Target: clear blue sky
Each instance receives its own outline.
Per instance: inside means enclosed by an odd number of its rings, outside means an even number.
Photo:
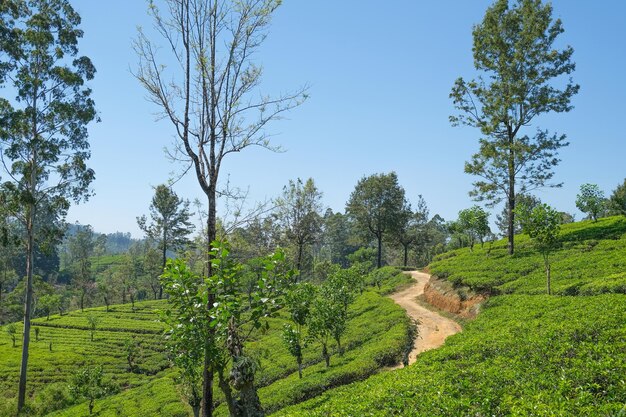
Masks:
[[[395,170],[411,201],[422,193],[433,213],[454,220],[459,210],[473,205],[468,195],[473,178],[463,173],[463,164],[477,148],[478,131],[468,127],[451,127],[447,117],[455,111],[448,96],[456,77],[473,77],[471,25],[480,22],[490,0],[444,0],[438,1],[398,0],[386,2],[358,0],[285,0],[275,15],[270,33],[258,56],[265,70],[263,92],[274,93],[310,84],[310,100],[269,128],[275,134],[274,143],[288,150],[277,154],[255,148],[229,157],[222,179],[229,173],[231,183],[250,190],[251,201],[276,197],[289,179],[312,177],[324,194],[324,205],[341,212],[357,181],[365,175]],[[90,127],[92,150],[91,166],[96,170],[95,195],[89,202],[71,208],[67,221],[93,225],[100,232],[129,231],[140,237],[135,218],[147,212],[154,185],[165,182],[180,166],[168,162],[162,149],[173,141],[173,130],[166,122],[155,122],[155,107],[146,101],[144,92],[130,72],[138,62],[130,45],[138,26],[151,27],[144,0],[73,1],[83,19],[84,36],[80,53],[90,56],[99,70],[92,86],[102,122]],[[625,177],[626,136],[623,127],[626,91],[626,2],[619,0],[592,2],[557,0],[553,2],[556,16],[562,18],[565,29],[560,42],[574,46],[577,68],[573,79],[582,86],[571,113],[536,118],[535,126],[567,134],[571,144],[562,153],[555,181],[566,183],[562,189],[547,189],[536,193],[542,200],[582,218],[573,201],[581,183],[597,183],[608,195]],[[188,199],[204,197],[191,176],[175,186],[177,192]]]

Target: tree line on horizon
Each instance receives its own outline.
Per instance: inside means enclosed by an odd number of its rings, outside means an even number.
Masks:
[[[220,226],[218,235],[229,242],[232,257],[242,262],[258,258],[280,247],[284,249],[290,266],[299,272],[302,279],[321,283],[331,265],[347,268],[356,263],[367,265],[366,271],[386,265],[424,267],[436,255],[452,249],[470,247],[497,239],[507,234],[506,207],[494,218],[498,233],[491,231],[490,212],[477,205],[459,211],[457,219],[447,221],[437,214],[430,216],[426,201],[419,195],[414,209],[406,198],[395,173],[364,176],[355,187],[344,212],[334,212],[322,204],[323,193],[317,188],[313,179],[289,181],[281,194],[271,202],[271,208],[229,230]],[[45,252],[39,247],[36,251],[38,264],[34,281],[34,317],[63,313],[73,309],[162,298],[162,287],[159,279],[167,259],[178,257],[185,259],[200,273],[204,267],[202,250],[204,237],[201,230],[194,234],[188,201],[181,200],[169,186],[159,185],[149,206],[150,217],[138,216],[138,225],[147,231],[145,239],[132,239],[129,233],[98,234],[88,225],[69,225],[64,241]],[[15,246],[7,246],[0,256],[0,324],[15,321],[20,317],[23,302],[25,267],[24,253]],[[596,184],[582,184],[575,204],[592,220],[607,216],[626,214],[626,179],[607,199]],[[516,206],[532,210],[543,203],[533,195],[518,195]],[[558,224],[574,222],[574,216],[565,212],[558,212]],[[515,234],[523,233],[521,222],[516,222]]]

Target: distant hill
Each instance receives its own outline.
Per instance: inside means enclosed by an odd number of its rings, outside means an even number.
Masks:
[[[106,254],[117,254],[127,252],[134,243],[139,243],[143,241],[143,239],[134,239],[130,232],[122,232],[118,231],[113,233],[100,233],[94,230],[94,238],[97,238],[102,235],[106,236],[105,247]],[[68,224],[65,236],[66,239],[74,235],[85,226],[78,223]],[[60,248],[61,253],[64,249],[64,245],[62,244]]]

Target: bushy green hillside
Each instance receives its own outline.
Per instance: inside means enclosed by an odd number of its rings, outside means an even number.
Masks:
[[[67,390],[67,384],[72,374],[85,365],[102,364],[106,375],[117,388],[110,396],[96,401],[94,412],[101,416],[140,416],[153,415],[182,416],[191,415],[191,409],[187,407],[177,387],[175,369],[170,368],[162,334],[163,327],[154,311],[163,307],[164,301],[136,303],[135,312],[129,304],[113,306],[108,313],[102,308],[78,311],[62,316],[34,320],[33,325],[39,328],[39,341],[32,342],[29,370],[29,390],[34,399],[30,405],[32,415],[40,415],[64,405],[54,416],[79,416],[88,415],[87,403],[73,405]],[[409,322],[403,310],[377,291],[365,291],[350,308],[348,329],[343,342],[345,353],[342,357],[333,351],[330,368],[325,368],[319,347],[312,343],[304,349],[304,379],[298,378],[296,361],[289,354],[282,341],[283,318],[270,319],[270,330],[257,336],[248,348],[260,361],[261,367],[256,380],[261,387],[259,393],[264,406],[269,412],[310,398],[329,388],[366,378],[383,367],[399,362],[408,344]],[[9,335],[2,329],[0,337],[0,415],[11,415],[19,376],[21,325],[18,330],[18,347],[12,349]],[[139,344],[138,369],[131,373],[127,361],[126,342],[132,338]],[[101,318],[92,343],[87,319],[88,314]],[[406,277],[398,278],[392,273],[395,284],[406,282]],[[226,409],[219,406],[216,415],[226,415]],[[221,393],[216,391],[218,402]],[[52,341],[52,351],[48,348]]]
[[[110,312],[106,313],[103,308],[89,309],[83,313],[77,311],[61,316],[51,316],[50,321],[45,318],[33,320],[33,329],[39,329],[39,340],[35,341],[35,330],[32,330],[29,361],[28,387],[29,396],[35,394],[34,409],[30,413],[35,414],[54,408],[51,397],[62,395],[71,376],[81,367],[89,365],[102,365],[105,373],[120,390],[128,389],[142,385],[154,379],[160,372],[168,369],[169,365],[163,345],[162,331],[163,327],[157,320],[154,310],[162,305],[162,302],[135,303],[135,311],[132,311],[131,304],[112,306]],[[0,406],[0,415],[7,415],[16,395],[21,355],[21,334],[22,328],[21,323],[18,327],[17,347],[13,348],[7,333],[3,330],[0,336],[0,384],[1,400],[6,409]],[[138,346],[137,360],[138,368],[133,373],[129,371],[125,346],[128,341],[134,341]],[[88,327],[87,315],[97,316],[100,320],[92,343]]]
[[[467,325],[462,333],[452,336],[441,349],[425,353],[409,368],[372,377],[365,381],[332,390],[302,404],[282,410],[278,415],[293,416],[527,416],[605,416],[626,414],[626,383],[623,377],[626,371],[626,295],[606,292],[624,292],[616,283],[626,270],[626,219],[609,217],[596,223],[584,222],[565,226],[563,232],[563,249],[554,256],[553,272],[559,295],[544,296],[545,284],[541,259],[534,254],[526,238],[519,238],[519,253],[511,258],[505,255],[505,242],[498,242],[490,249],[461,250],[446,254],[431,266],[431,270],[453,281],[496,293],[518,293],[491,297],[476,320]]]
[[[560,240],[563,247],[551,256],[552,286],[554,293],[564,295],[590,295],[604,293],[626,293],[626,217],[618,216],[600,219],[595,223],[591,221],[583,221],[562,226]],[[467,285],[478,291],[485,291],[495,294],[521,293],[526,294],[542,294],[546,292],[543,261],[540,255],[533,250],[532,245],[527,236],[517,236],[516,241],[516,253],[512,257],[507,254],[506,242],[502,240],[491,245],[487,244],[482,248],[476,246],[473,252],[467,248],[446,253],[438,256],[430,266],[430,270],[433,274],[457,284]]]

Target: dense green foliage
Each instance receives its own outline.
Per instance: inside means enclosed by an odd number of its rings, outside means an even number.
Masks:
[[[472,251],[477,239],[483,247],[485,237],[491,233],[489,225],[489,215],[482,207],[475,205],[470,208],[459,211],[457,222],[453,222],[453,229],[458,233],[464,234],[467,239],[470,249]]]
[[[29,389],[29,412],[36,417],[60,409],[54,416],[88,416],[88,401],[79,402],[70,394],[69,383],[80,367],[102,365],[104,375],[120,392],[95,401],[94,414],[101,416],[135,416],[152,415],[191,416],[191,409],[183,399],[178,371],[170,365],[162,336],[164,325],[159,322],[156,311],[165,309],[166,301],[136,302],[134,312],[131,305],[112,305],[108,314],[104,307],[73,312],[34,320],[33,325],[40,329],[40,340],[31,344],[32,384]],[[254,333],[246,348],[259,365],[256,377],[261,401],[266,411],[273,411],[315,396],[329,388],[366,378],[386,366],[400,362],[407,342],[409,323],[402,309],[376,291],[365,290],[349,308],[346,331],[341,340],[345,353],[339,357],[334,341],[329,346],[332,362],[330,368],[326,368],[318,346],[307,344],[302,348],[303,378],[298,378],[298,365],[284,344],[282,331],[288,320],[288,312],[284,311],[276,318],[268,319],[269,329]],[[12,415],[15,405],[15,387],[18,376],[19,348],[12,348],[11,336],[3,329],[0,335],[0,416]],[[397,269],[385,268],[388,272],[380,286],[389,290],[398,283],[408,281]],[[97,331],[91,343],[88,316],[98,317]],[[217,411],[218,415],[228,414],[221,395],[216,392],[216,401],[221,404]],[[21,332],[21,325],[17,324],[17,333]]]
[[[580,188],[580,192],[576,197],[576,207],[584,213],[587,213],[588,217],[596,221],[599,215],[606,210],[606,200],[604,194],[600,189],[597,184],[583,184]]]
[[[382,267],[382,246],[383,238],[393,236],[401,229],[403,221],[403,214],[407,205],[404,188],[399,185],[397,175],[394,171],[388,174],[376,174],[360,179],[346,204],[346,212],[355,223],[362,236],[368,240],[375,238],[377,242],[377,268]]]
[[[609,214],[614,215],[626,215],[626,178],[624,182],[618,185],[611,195],[608,202]]]
[[[409,274],[402,273],[400,268],[390,266],[386,266],[372,271],[366,278],[366,282],[368,285],[375,286],[380,294],[387,295],[413,282]]]
[[[580,89],[569,76],[576,68],[572,59],[573,49],[570,45],[561,49],[557,40],[564,31],[561,20],[552,18],[552,5],[538,0],[497,0],[487,10],[482,22],[473,27],[473,49],[474,65],[480,76],[471,80],[457,79],[450,95],[459,114],[449,117],[453,125],[464,124],[478,129],[480,133],[479,149],[465,165],[465,172],[478,178],[470,195],[476,199],[494,205],[504,200],[507,208],[507,234],[510,254],[514,254],[514,212],[517,193],[523,193],[542,187],[561,186],[551,182],[554,175],[553,169],[560,161],[558,154],[559,149],[568,145],[565,135],[551,134],[546,130],[538,129],[533,133],[529,132],[533,119],[542,114],[567,112],[572,109],[571,99]]]
[[[157,186],[149,208],[150,212],[150,223],[145,215],[137,218],[138,226],[152,242],[156,242],[160,257],[160,263],[152,262],[151,280],[155,289],[160,293],[158,299],[162,298],[162,289],[158,282],[158,277],[162,272],[166,264],[168,250],[172,251],[182,249],[191,243],[188,235],[193,231],[194,227],[190,220],[192,214],[189,209],[189,201],[181,199],[169,186],[162,184]]]
[[[562,248],[551,255],[552,277],[552,289],[555,294],[564,295],[588,295],[613,292],[626,293],[626,218],[622,217],[601,218],[595,223],[588,221],[562,225],[559,238]],[[518,252],[513,256],[507,255],[505,242],[500,241],[476,250],[472,253],[467,249],[451,251],[437,257],[430,267],[431,272],[456,284],[466,285],[477,291],[485,291],[493,294],[512,293],[538,294],[545,292],[545,278],[541,254],[537,252],[527,235],[517,236]]]
[[[284,187],[282,195],[275,202],[276,208],[275,218],[284,231],[284,239],[295,247],[295,267],[301,274],[309,271],[310,267],[305,267],[304,260],[310,249],[305,255],[305,249],[318,241],[322,230],[322,205],[321,200],[322,194],[311,177],[304,183],[299,177],[296,181],[290,180],[288,185]]]
[[[626,278],[626,220],[623,216],[563,225],[558,237],[563,246],[551,255],[557,296],[544,295],[543,260],[528,237],[520,235],[518,251],[514,256],[508,256],[505,240],[472,252],[467,248],[440,255],[431,270],[457,284],[463,284],[494,294],[485,304],[477,318],[466,325],[463,332],[449,338],[442,348],[421,354],[414,365],[398,371],[374,376],[365,381],[329,391],[307,402],[283,410],[277,415],[320,416],[389,416],[475,416],[588,416],[619,415],[623,413],[626,393],[622,376],[626,369]]]
[[[163,305],[162,303],[137,303],[134,312],[129,305],[120,305],[112,306],[108,314],[101,308],[85,311],[84,315],[79,310],[63,316],[52,315],[49,321],[44,318],[33,320],[33,327],[40,329],[38,341],[31,342],[29,371],[30,375],[28,393],[35,396],[30,413],[33,415],[53,411],[51,401],[41,401],[54,390],[62,392],[80,367],[100,364],[106,377],[111,379],[115,385],[128,389],[140,386],[151,381],[156,375],[170,366],[164,351],[161,334],[164,326],[157,322],[154,309]],[[9,337],[3,334],[0,338],[0,402],[0,415],[10,415],[10,410],[14,405],[17,383],[19,377],[20,347],[12,349]],[[124,346],[130,338],[136,340],[138,345],[137,370],[129,373]],[[100,321],[92,343],[89,326],[86,316],[96,317]],[[22,326],[18,324],[18,333],[22,332]],[[62,402],[60,406],[68,406],[67,402]]]
[[[547,294],[551,295],[551,269],[549,259],[549,254],[558,248],[559,244],[558,236],[560,232],[561,214],[550,206],[544,203],[537,206],[531,210],[523,205],[517,206],[516,211],[523,230],[530,237],[535,248],[543,257],[545,266],[547,281]]]
[[[626,359],[622,353],[626,346],[626,297],[622,295],[607,295],[588,297],[515,296],[500,296],[490,300],[483,313],[461,333],[450,338],[442,348],[422,354],[416,364],[399,371],[377,375],[363,382],[332,390],[298,406],[285,409],[277,415],[293,416],[386,416],[391,415],[414,416],[526,416],[531,415],[554,416],[585,416],[616,415],[623,409],[626,398],[622,377],[626,369]]]

